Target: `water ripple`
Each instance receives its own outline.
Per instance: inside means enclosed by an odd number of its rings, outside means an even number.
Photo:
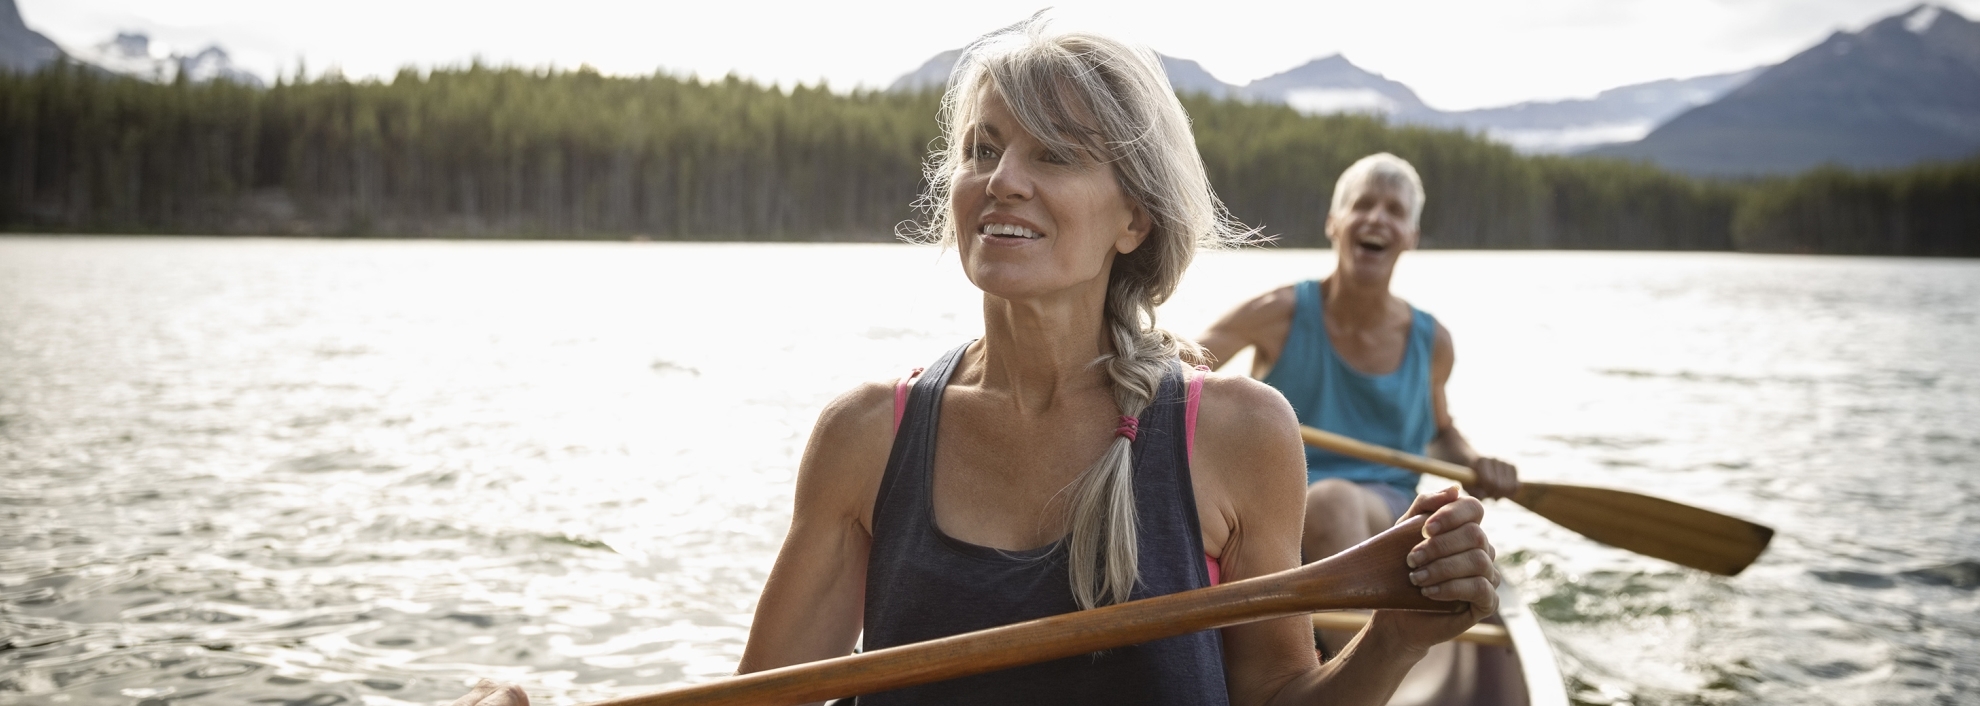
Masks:
[[[788,524],[795,463],[817,410],[858,381],[890,378],[979,333],[980,296],[944,261],[915,248],[134,239],[0,239],[0,704],[445,704],[481,675],[524,682],[543,703],[581,702],[729,674],[741,652],[756,594]],[[1956,704],[1980,695],[1980,543],[1973,536],[1980,381],[1980,322],[1980,268],[1971,263],[1710,255],[1422,252],[1398,272],[1397,289],[1456,331],[1466,361],[1452,381],[1452,409],[1479,448],[1517,460],[1530,478],[1637,489],[1752,518],[1780,530],[1771,551],[1739,578],[1708,577],[1596,544],[1502,503],[1487,518],[1508,576],[1521,584],[1560,650],[1574,699],[1585,704]],[[1163,313],[1164,323],[1189,334],[1262,285],[1324,273],[1326,252],[1207,253]]]

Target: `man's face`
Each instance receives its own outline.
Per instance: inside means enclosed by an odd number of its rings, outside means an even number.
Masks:
[[[1417,247],[1418,229],[1410,222],[1410,205],[1413,199],[1412,187],[1406,183],[1392,183],[1386,180],[1364,179],[1350,188],[1345,204],[1329,213],[1326,233],[1338,254],[1340,272],[1353,277],[1376,277],[1386,281],[1392,272],[1395,262],[1402,252]]]

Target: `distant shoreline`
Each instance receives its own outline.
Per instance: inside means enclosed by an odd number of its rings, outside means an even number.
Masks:
[[[787,91],[738,79],[704,82],[661,76],[634,78],[474,67],[358,84],[330,78],[263,89],[220,83],[159,85],[60,66],[34,75],[1,74],[0,125],[0,232],[501,239],[887,242],[898,223],[913,220],[929,148],[937,143],[934,94],[835,93],[801,87]],[[1287,107],[1183,96],[1207,172],[1233,217],[1278,237],[1279,247],[1324,247],[1325,208],[1334,180],[1354,159],[1383,150],[1409,159],[1423,176],[1428,200],[1421,231],[1427,249],[1717,251],[1980,257],[1980,158],[1886,172],[1821,169],[1790,177],[1737,181],[1691,178],[1639,163],[1597,158],[1530,156],[1465,132],[1393,125],[1366,115],[1307,116]]]
[[[709,245],[887,245],[908,248],[933,248],[937,246],[914,243],[898,239],[820,239],[644,238],[595,235],[564,237],[415,235],[411,236],[372,234],[363,235],[163,233],[66,233],[0,231],[0,240],[31,240],[98,239],[161,240],[178,239],[212,241],[226,240],[391,242],[562,243],[597,243]],[[1585,253],[1714,254],[1805,256],[1852,258],[1938,260],[1977,260],[1980,255],[1953,255],[1943,256],[1775,251],[1581,248],[1447,247],[1419,247],[1420,252]],[[1282,250],[1323,251],[1331,248],[1325,245],[1283,245],[1269,242],[1243,246],[1234,252]]]

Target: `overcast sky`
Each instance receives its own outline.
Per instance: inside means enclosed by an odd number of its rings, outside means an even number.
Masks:
[[[217,42],[244,68],[267,77],[305,61],[312,75],[334,64],[351,76],[389,75],[402,66],[459,65],[476,56],[489,63],[573,67],[586,62],[608,73],[674,72],[714,78],[732,72],[769,82],[881,87],[931,57],[1052,3],[1055,16],[1068,25],[1102,30],[1177,57],[1197,60],[1226,83],[1242,84],[1333,53],[1412,87],[1431,106],[1448,110],[1592,95],[1607,88],[1650,80],[1732,71],[1780,61],[1838,30],[1854,30],[1915,5],[1915,0],[1401,0],[1385,2],[1286,1],[1034,0],[1034,4],[892,0],[881,2],[628,2],[608,0],[353,0],[302,2],[272,0],[17,0],[27,24],[73,50],[101,43],[119,31],[143,31],[170,50],[192,51]],[[1941,3],[1970,18],[1980,17],[1980,0],[1951,0]]]

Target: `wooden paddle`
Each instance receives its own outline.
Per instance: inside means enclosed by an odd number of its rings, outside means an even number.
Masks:
[[[1541,516],[1599,542],[1696,569],[1727,576],[1737,575],[1760,555],[1770,541],[1774,531],[1764,525],[1659,498],[1619,490],[1521,480],[1512,500]],[[1301,434],[1306,444],[1341,454],[1473,485],[1477,475],[1469,468],[1364,442],[1302,425]]]
[[[879,692],[1093,652],[1203,630],[1324,610],[1389,609],[1453,612],[1467,609],[1463,603],[1428,600],[1407,578],[1406,554],[1421,540],[1424,517],[1414,517],[1336,556],[1275,574],[891,648],[748,674],[654,693],[600,702],[594,706],[781,706]]]

